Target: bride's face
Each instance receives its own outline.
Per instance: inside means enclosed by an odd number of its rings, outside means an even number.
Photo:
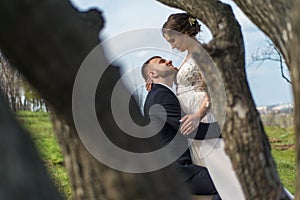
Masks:
[[[186,41],[186,37],[183,35],[175,34],[176,33],[172,34],[164,34],[164,38],[170,43],[172,49],[176,49],[182,52],[186,51],[188,48],[188,42]]]

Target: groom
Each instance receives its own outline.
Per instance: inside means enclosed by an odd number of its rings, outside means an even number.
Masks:
[[[158,127],[162,127],[158,134],[161,138],[161,142],[165,144],[172,143],[175,151],[179,148],[185,147],[185,151],[177,160],[175,164],[182,173],[182,180],[186,185],[192,194],[199,195],[211,195],[215,194],[213,199],[217,200],[220,198],[206,168],[192,164],[190,155],[187,144],[187,138],[180,133],[177,134],[180,126],[181,112],[181,108],[178,100],[171,88],[178,70],[172,65],[172,61],[164,59],[158,56],[154,56],[145,62],[142,68],[142,74],[145,80],[151,78],[154,84],[145,101],[144,110],[145,117],[150,118],[152,123],[156,123]],[[210,124],[206,124],[200,123],[198,128],[197,137],[201,139],[205,138],[207,130]],[[180,139],[175,140],[175,136]],[[157,104],[161,106],[152,106]],[[165,112],[167,116],[163,116]]]

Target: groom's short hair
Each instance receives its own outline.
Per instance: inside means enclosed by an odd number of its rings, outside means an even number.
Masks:
[[[141,68],[143,78],[146,80],[148,79],[148,71],[149,67],[148,67],[151,60],[155,59],[156,58],[162,58],[159,56],[154,56],[150,58],[142,65],[142,70]]]

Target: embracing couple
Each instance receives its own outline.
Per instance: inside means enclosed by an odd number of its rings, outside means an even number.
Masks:
[[[143,77],[147,83],[147,89],[149,92],[145,101],[144,110],[145,117],[150,118],[152,122],[160,123],[161,128],[159,132],[164,143],[173,142],[174,147],[185,144],[187,150],[177,159],[176,164],[182,173],[182,180],[187,186],[192,194],[199,195],[214,195],[212,199],[234,199],[241,200],[245,199],[241,186],[232,167],[231,161],[225,152],[223,139],[220,136],[220,129],[210,110],[211,103],[207,88],[202,76],[200,68],[192,58],[192,52],[197,48],[194,44],[196,40],[195,37],[200,31],[200,26],[197,21],[188,14],[184,13],[171,15],[163,27],[163,36],[170,44],[173,49],[175,48],[183,52],[187,50],[187,56],[179,68],[174,67],[171,60],[167,60],[159,56],[155,56],[147,60],[142,67],[142,73]],[[172,141],[176,134],[181,134],[181,142],[174,142]],[[173,83],[176,83],[176,91],[173,91]],[[161,105],[153,110],[154,105]],[[182,34],[189,37],[181,37]],[[162,113],[166,113],[165,118]]]

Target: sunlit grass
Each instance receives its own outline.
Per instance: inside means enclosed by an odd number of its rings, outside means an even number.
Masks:
[[[71,199],[71,189],[70,182],[64,167],[63,158],[56,140],[53,133],[52,127],[48,113],[40,112],[27,112],[22,111],[17,114],[17,116],[25,127],[30,133],[48,170],[59,190],[66,199]],[[280,177],[285,187],[293,194],[295,193],[296,165],[295,160],[296,153],[295,150],[295,145],[294,132],[292,128],[282,128],[273,126],[275,127],[264,127],[271,143],[272,149],[272,154],[275,160]]]
[[[287,189],[293,194],[295,194],[296,186],[296,165],[295,158],[296,160],[295,139],[294,131],[292,128],[270,127],[265,127],[266,132],[269,137],[270,142],[272,147],[272,154],[274,158],[277,165],[277,169],[282,182]]]
[[[32,137],[37,148],[50,174],[60,193],[67,199],[71,199],[71,189],[70,182],[67,175],[66,171],[64,167],[63,157],[61,153],[60,149],[53,132],[52,125],[50,119],[49,114],[44,112],[34,112],[22,111],[17,113],[17,117],[22,123],[22,124],[30,133],[31,137]]]

